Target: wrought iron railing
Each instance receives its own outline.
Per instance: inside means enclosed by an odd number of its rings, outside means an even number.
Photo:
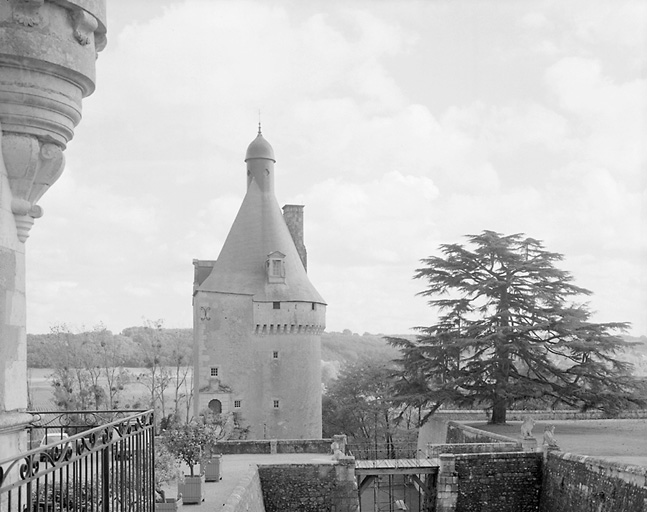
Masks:
[[[31,430],[38,429],[44,432],[41,442],[41,446],[0,462],[0,510],[11,512],[154,512],[154,420],[152,411],[135,413],[98,426],[88,425],[88,421],[77,421],[80,416],[91,411],[78,411],[52,414],[40,413]],[[43,421],[43,416],[52,419],[58,414],[58,421]]]
[[[419,458],[419,452],[417,448],[417,444],[413,442],[376,443],[368,441],[349,441],[346,445],[346,455],[354,456],[358,460],[398,459],[412,459]]]
[[[26,411],[32,415],[32,420],[28,428],[28,441],[30,449],[39,447],[47,436],[71,436],[133,415],[137,413],[145,413],[146,409],[124,409],[120,410],[85,410],[63,411]]]

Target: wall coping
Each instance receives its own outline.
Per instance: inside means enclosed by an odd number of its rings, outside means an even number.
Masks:
[[[543,459],[543,454],[539,452],[532,452],[516,451],[514,452],[492,452],[458,453],[452,454],[455,458],[455,460],[464,459],[475,459],[479,458],[490,459],[504,459],[527,458]]]
[[[514,443],[521,446],[520,440],[498,434],[493,433],[476,428],[465,425],[459,422],[450,420],[448,423],[448,427],[451,426],[483,437],[487,437],[494,440],[495,443]]]
[[[251,464],[248,472],[238,483],[226,501],[222,509],[222,512],[232,512],[236,511],[239,504],[243,497],[248,491],[250,485],[255,478],[259,478],[259,487],[260,485],[260,478],[258,474],[258,466],[254,464]],[[262,510],[258,512],[264,512],[264,505]]]
[[[522,421],[528,416],[538,419],[555,420],[579,420],[602,419],[636,419],[647,418],[647,409],[641,409],[621,411],[614,416],[598,410],[583,412],[579,410],[569,409],[565,410],[507,410],[507,421]],[[490,415],[488,411],[484,409],[470,410],[460,410],[448,409],[446,410],[438,410],[432,415],[434,416],[461,421],[466,421],[484,419],[489,420]]]
[[[548,459],[559,459],[579,463],[585,465],[588,470],[597,473],[603,473],[609,476],[617,478],[636,486],[647,487],[647,467],[624,463],[617,462],[593,456],[581,455],[565,452],[554,451],[547,454]]]

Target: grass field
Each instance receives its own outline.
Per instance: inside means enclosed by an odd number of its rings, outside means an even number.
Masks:
[[[538,421],[533,428],[533,434],[541,445],[544,427],[549,424],[555,425],[554,435],[562,451],[577,454],[599,457],[622,463],[633,464],[647,467],[647,419],[605,419],[607,420],[551,421]],[[521,422],[510,422],[505,425],[492,425],[485,423],[470,423],[469,426],[519,439]]]

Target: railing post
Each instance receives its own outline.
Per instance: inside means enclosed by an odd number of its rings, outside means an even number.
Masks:
[[[102,512],[110,512],[110,453],[111,447],[107,446],[102,451],[101,491],[102,497]]]

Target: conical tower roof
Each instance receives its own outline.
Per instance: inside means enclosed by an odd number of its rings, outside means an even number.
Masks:
[[[218,258],[209,276],[199,287],[198,291],[251,295],[254,301],[296,301],[326,303],[311,283],[304,268],[273,191],[273,186],[261,186],[257,181],[254,169],[248,181],[247,192]],[[246,159],[259,159],[274,162],[273,149],[260,134],[248,147]],[[283,255],[285,282],[269,282],[267,268],[268,255],[279,251]],[[271,180],[273,180],[273,167],[268,165]]]

